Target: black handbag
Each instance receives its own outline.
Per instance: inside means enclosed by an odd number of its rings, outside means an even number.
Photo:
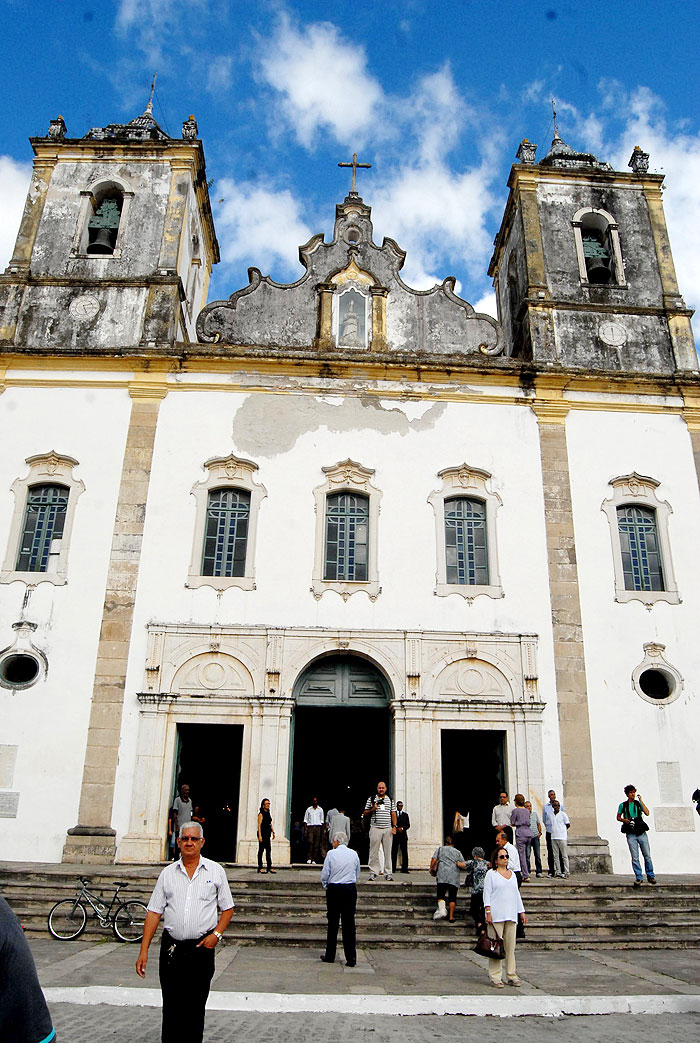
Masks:
[[[488,924],[480,934],[473,951],[477,954],[493,959],[505,959],[505,949],[503,939],[499,937],[494,932],[493,936],[489,934]]]

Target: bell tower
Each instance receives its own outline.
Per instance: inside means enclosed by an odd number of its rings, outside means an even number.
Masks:
[[[548,154],[536,163],[537,146],[523,139],[509,178],[509,198],[489,269],[495,285],[500,319],[507,333],[508,353],[538,366],[607,371],[665,374],[699,370],[690,322],[691,314],[679,293],[661,198],[663,176],[648,173],[648,155],[636,146],[629,162],[630,172],[619,172],[589,153],[576,152],[558,136],[557,130]]]
[[[32,178],[12,260],[0,280],[0,349],[76,353],[121,351],[135,347],[158,348],[195,339],[194,322],[205,302],[212,266],[220,260],[208,193],[203,150],[194,116],[183,122],[181,139],[170,138],[156,123],[150,101],[144,113],[127,123],[91,129],[83,138],[70,138],[62,116],[52,120],[46,137],[30,138],[35,157]]]

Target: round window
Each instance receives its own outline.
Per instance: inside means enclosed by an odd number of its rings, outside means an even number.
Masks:
[[[24,653],[10,653],[0,663],[0,683],[5,687],[15,689],[21,689],[29,687],[38,680],[41,672],[41,665],[38,659],[31,655]]]
[[[675,682],[671,675],[660,669],[646,669],[640,674],[638,683],[643,693],[649,698],[655,700],[663,700],[667,699],[672,695],[675,688]]]

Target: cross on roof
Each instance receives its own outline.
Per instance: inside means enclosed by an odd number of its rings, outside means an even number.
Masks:
[[[339,162],[337,166],[341,167],[352,168],[352,178],[351,193],[357,194],[356,185],[356,172],[358,168],[363,168],[370,169],[372,164],[366,163],[359,163],[357,159],[357,154],[353,153],[352,162]]]

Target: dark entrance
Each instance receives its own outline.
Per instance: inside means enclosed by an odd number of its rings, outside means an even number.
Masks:
[[[367,837],[362,827],[361,814],[367,797],[374,793],[377,781],[384,779],[392,793],[391,715],[388,706],[389,692],[386,680],[376,667],[360,657],[335,654],[318,661],[303,675],[295,688],[294,738],[291,789],[290,837],[292,861],[302,861],[305,857],[300,828],[305,811],[315,794],[324,810],[344,805],[352,824],[351,846],[357,850],[363,863],[367,861]]]
[[[176,775],[176,788],[182,781],[190,784],[193,807],[198,807],[205,818],[204,827],[206,842],[203,854],[217,861],[236,862],[237,822],[240,784],[243,725],[227,725],[180,724],[178,728],[178,761]]]
[[[491,825],[492,808],[498,802],[505,778],[505,731],[453,730],[441,730],[441,745],[443,822],[443,834],[451,834],[456,810],[469,814],[470,827],[461,839],[455,838],[456,843],[468,857],[472,847],[476,845],[483,847],[488,859],[494,846],[494,831]]]

